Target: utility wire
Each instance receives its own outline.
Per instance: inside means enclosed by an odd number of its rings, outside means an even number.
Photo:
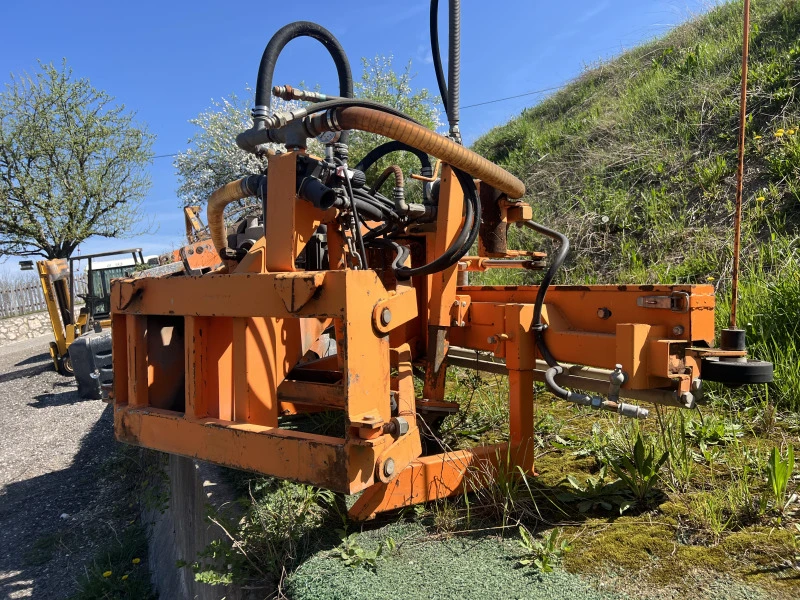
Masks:
[[[568,83],[557,86],[535,90],[512,96],[494,99],[460,107],[462,109],[466,109],[486,105],[523,97],[533,95],[559,90],[566,87],[570,84]],[[178,156],[179,153],[173,153],[171,154],[166,154],[154,156],[153,159],[172,157]]]
[[[527,92],[520,94],[507,97],[490,100],[460,107],[461,109],[465,109],[485,105],[522,97],[544,93],[546,92],[560,90],[570,84],[563,84],[561,85]]]

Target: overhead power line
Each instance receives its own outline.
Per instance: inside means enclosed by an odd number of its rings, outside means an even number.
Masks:
[[[556,91],[562,89],[569,84],[563,84],[557,86],[535,90],[511,96],[489,100],[469,105],[461,106],[461,109],[466,109],[491,104],[528,96],[540,94],[552,91]],[[154,159],[178,156],[179,153],[172,153],[170,154],[157,155],[152,158]]]
[[[555,91],[564,88],[567,84],[562,84],[562,85],[531,91],[516,95],[481,102],[460,107],[464,109],[480,106],[495,103],[527,96],[539,94],[551,91]]]

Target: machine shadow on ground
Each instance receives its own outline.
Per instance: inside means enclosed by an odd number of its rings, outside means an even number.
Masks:
[[[81,441],[80,448],[68,468],[6,485],[0,504],[0,526],[3,532],[3,543],[0,555],[0,570],[8,574],[0,580],[0,597],[19,597],[46,598],[67,597],[69,590],[53,588],[53,572],[68,572],[75,583],[84,571],[84,562],[93,558],[91,538],[98,539],[105,527],[105,536],[115,535],[110,525],[92,517],[101,496],[103,466],[114,445],[112,421],[112,410],[109,405]],[[77,399],[77,391],[74,390],[46,396]]]

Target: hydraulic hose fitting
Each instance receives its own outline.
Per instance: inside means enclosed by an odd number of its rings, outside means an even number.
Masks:
[[[409,212],[409,204],[405,201],[404,188],[402,187],[393,187],[393,198],[395,206],[395,209],[398,214],[405,214]]]
[[[635,405],[623,403],[617,403],[616,409],[611,409],[619,414],[626,417],[640,419],[646,419],[649,415],[649,410]]]
[[[608,397],[612,402],[617,402],[619,398],[619,394],[621,385],[624,384],[627,378],[626,374],[622,370],[622,364],[616,364],[614,371],[609,375],[610,385]]]

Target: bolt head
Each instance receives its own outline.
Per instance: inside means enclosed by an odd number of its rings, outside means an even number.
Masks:
[[[678,336],[684,335],[683,334],[685,330],[683,326],[681,325],[676,325],[678,326],[673,327],[672,331],[673,335]]]
[[[383,468],[384,476],[389,477],[393,475],[395,471],[395,463],[392,458],[388,458],[384,463]]]
[[[597,310],[597,317],[604,320],[608,319],[611,315],[611,311],[607,308],[606,307],[602,307]]]
[[[382,325],[386,326],[387,325],[391,322],[392,316],[391,312],[388,308],[384,308],[381,312],[380,318]]]
[[[397,435],[404,435],[409,432],[410,427],[409,423],[405,418],[401,417],[395,417],[392,421],[396,428]]]

